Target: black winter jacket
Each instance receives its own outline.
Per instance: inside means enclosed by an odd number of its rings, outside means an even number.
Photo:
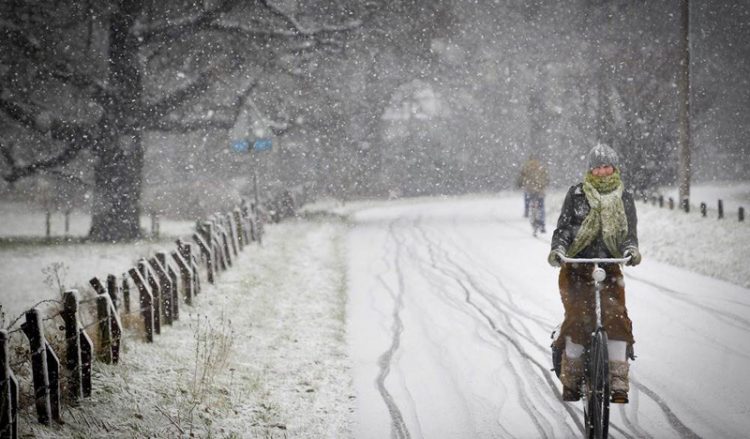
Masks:
[[[552,238],[551,245],[552,250],[559,247],[567,250],[573,242],[580,227],[590,210],[590,206],[582,189],[583,184],[579,183],[569,189],[563,204],[557,226]],[[630,247],[638,248],[637,229],[637,216],[632,194],[624,190],[622,197],[626,217],[628,225],[628,233],[620,249],[621,253]],[[610,258],[614,256],[608,250],[601,235],[574,257],[581,258]]]

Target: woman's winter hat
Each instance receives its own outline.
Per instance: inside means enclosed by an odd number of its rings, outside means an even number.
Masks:
[[[588,155],[588,169],[592,169],[601,166],[611,165],[616,168],[619,168],[619,157],[616,151],[607,145],[602,144],[598,144],[592,148]]]

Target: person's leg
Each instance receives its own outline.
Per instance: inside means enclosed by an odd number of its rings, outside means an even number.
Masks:
[[[529,215],[529,205],[530,199],[529,201],[529,196],[528,192],[524,192],[523,196],[524,198],[524,216],[526,219]]]
[[[581,399],[580,385],[584,372],[584,365],[583,358],[584,346],[573,342],[570,336],[565,336],[565,350],[562,358],[560,380],[563,385],[563,394],[562,396],[564,401],[577,401]]]
[[[619,403],[627,403],[629,387],[629,365],[627,359],[627,353],[628,345],[634,343],[632,332],[632,323],[628,315],[625,303],[624,281],[619,267],[615,266],[608,269],[604,287],[602,291],[603,323],[609,338],[608,348],[609,356],[610,386],[612,395],[612,402]]]
[[[565,311],[565,317],[560,329],[560,334],[556,342],[556,348],[564,350],[562,358],[560,379],[563,386],[563,401],[575,401],[581,398],[579,385],[584,373],[583,354],[583,345],[587,342],[593,328],[592,316],[587,306],[591,288],[586,279],[565,264],[560,270],[559,285],[561,297]]]
[[[627,342],[619,340],[608,340],[608,347],[610,384],[610,389],[613,403],[628,403],[629,381],[629,365],[627,359]]]

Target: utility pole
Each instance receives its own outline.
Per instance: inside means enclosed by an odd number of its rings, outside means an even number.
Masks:
[[[682,207],[689,202],[691,173],[691,144],[690,121],[690,43],[689,0],[681,0],[681,22],[680,49],[681,57],[678,81],[678,108],[679,114],[678,121],[678,178],[680,203]]]

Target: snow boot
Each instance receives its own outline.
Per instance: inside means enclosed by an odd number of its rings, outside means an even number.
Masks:
[[[563,385],[563,401],[577,401],[581,399],[580,387],[584,371],[583,359],[581,357],[577,358],[571,358],[564,354],[562,358],[560,380]]]
[[[629,365],[627,361],[610,360],[609,363],[610,385],[611,393],[611,402],[623,404],[628,403],[629,379],[628,380],[629,369]]]

